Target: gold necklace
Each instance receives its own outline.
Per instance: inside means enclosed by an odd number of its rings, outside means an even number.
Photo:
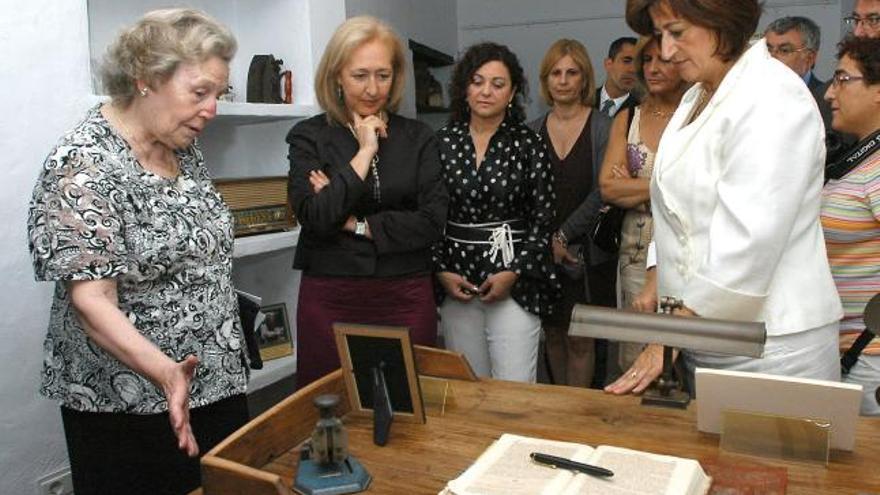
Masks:
[[[675,112],[675,109],[664,111],[660,110],[657,106],[652,103],[647,103],[645,106],[649,114],[655,117],[663,120],[667,120],[673,116]]]

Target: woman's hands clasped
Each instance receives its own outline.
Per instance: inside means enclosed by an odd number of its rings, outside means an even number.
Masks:
[[[459,302],[468,302],[477,296],[483,303],[490,304],[502,300],[510,296],[510,292],[518,277],[517,273],[510,271],[503,271],[488,276],[481,285],[477,286],[469,281],[462,275],[450,272],[441,272],[437,273],[438,280],[448,295]]]

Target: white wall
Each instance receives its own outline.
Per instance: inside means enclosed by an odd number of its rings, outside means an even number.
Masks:
[[[40,165],[60,136],[80,119],[93,100],[90,65],[90,29],[87,0],[69,1],[34,0],[27,2],[0,0],[0,57],[3,61],[0,91],[0,166],[4,173],[0,186],[0,253],[0,268],[4,275],[0,280],[0,302],[4,311],[0,328],[0,487],[0,495],[36,494],[36,480],[68,466],[66,447],[57,404],[38,395],[42,350],[51,300],[53,284],[34,282],[25,230],[28,202]],[[279,2],[267,0],[251,6],[266,15],[258,15],[252,24],[245,26],[227,20],[243,43],[233,68],[233,80],[239,80],[239,96],[244,97],[244,75],[253,52],[270,52],[276,45],[288,64],[299,64],[300,85],[295,82],[295,93],[306,96],[301,103],[313,103],[311,74],[314,55],[326,44],[328,24],[337,25],[343,17],[343,0],[310,0]],[[216,176],[286,175],[288,150],[283,139],[292,122],[269,123],[237,128],[215,121],[202,138],[207,159]],[[265,295],[265,303],[287,302],[289,313],[294,316],[299,275],[291,269],[293,251],[289,250],[236,262],[235,282],[245,289]],[[95,9],[102,8],[107,15],[90,27],[97,57],[120,26],[136,18],[131,12],[143,12],[161,3],[155,0],[125,0],[118,2],[91,0]],[[300,32],[273,44],[261,30],[289,33],[298,22],[320,32]],[[193,4],[213,11],[231,3],[193,0]]]
[[[458,50],[458,21],[456,0],[346,0],[346,16],[371,15],[388,22],[400,35],[406,48],[408,38],[420,43],[455,57]],[[409,117],[415,117],[415,94],[411,52],[407,51],[409,56],[406,88],[399,113]]]
[[[3,310],[0,329],[0,488],[2,494],[36,494],[35,480],[68,464],[58,405],[37,395],[43,341],[46,330],[52,285],[34,282],[25,231],[28,202],[40,166],[53,145],[63,132],[75,124],[88,106],[85,97],[89,92],[89,63],[86,3],[81,1],[32,0],[28,2],[0,0],[0,58],[3,62],[0,90],[0,167],[4,174],[0,185],[0,253],[0,306]]]
[[[531,103],[527,109],[531,119],[547,110],[540,100],[538,89],[538,69],[543,55],[552,42],[560,38],[572,38],[581,41],[589,51],[596,75],[596,84],[604,83],[605,73],[602,63],[607,54],[608,45],[619,36],[635,36],[624,21],[624,2],[620,0],[559,0],[538,3],[531,0],[458,0],[459,40],[461,49],[481,41],[495,41],[508,45],[519,57],[531,86]],[[770,0],[765,2],[765,12],[758,28],[762,30],[772,20],[783,16],[800,15],[812,18],[821,26],[823,39],[816,74],[823,79],[829,77],[834,67],[834,46],[841,33],[841,0]]]

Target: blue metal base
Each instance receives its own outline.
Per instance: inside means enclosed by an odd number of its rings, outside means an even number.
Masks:
[[[312,460],[301,460],[298,469],[293,488],[298,493],[304,495],[339,495],[360,492],[366,490],[371,481],[371,476],[354,457],[349,456],[342,464],[333,469],[326,468]]]

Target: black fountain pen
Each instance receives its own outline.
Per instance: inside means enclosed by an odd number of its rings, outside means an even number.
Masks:
[[[555,468],[560,468],[579,472],[594,476],[605,477],[612,477],[615,473],[605,468],[574,461],[564,458],[547,454],[534,452],[530,454],[531,459],[535,462]]]

